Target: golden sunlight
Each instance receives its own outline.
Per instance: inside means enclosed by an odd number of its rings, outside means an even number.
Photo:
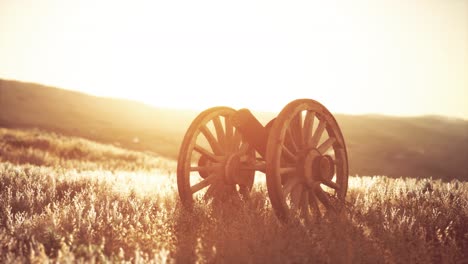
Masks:
[[[247,0],[180,0],[164,1],[142,0],[0,0],[0,263],[93,263],[97,262],[158,263],[465,263],[467,258],[468,172],[468,0],[309,0],[287,1]]]
[[[396,115],[436,114],[467,118],[468,108],[464,98],[468,98],[468,81],[467,2],[434,0],[405,3],[390,1],[312,1],[292,3],[261,1],[237,1],[233,3],[222,3],[215,1],[168,3],[149,1],[56,1],[50,0],[38,2],[25,0],[2,2],[0,10],[0,58],[0,77],[43,83],[97,95],[133,99],[160,107],[199,109],[220,105],[276,112],[293,99],[312,98],[320,101],[333,112],[352,113],[378,113]]]

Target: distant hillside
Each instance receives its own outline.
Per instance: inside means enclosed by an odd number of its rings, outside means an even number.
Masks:
[[[99,141],[123,146],[131,149],[152,151],[173,158],[177,156],[178,148],[185,129],[189,126],[189,122],[197,114],[192,112],[167,110],[153,108],[141,103],[125,100],[96,97],[76,92],[36,84],[13,81],[0,80],[0,126],[20,128],[25,127],[36,127],[75,136],[79,136]]]
[[[27,128],[35,127],[121,146],[131,149],[154,152],[170,158],[177,158],[179,145],[187,128],[198,112],[154,108],[141,103],[125,100],[95,97],[84,94],[36,84],[5,80],[0,80],[0,127]],[[343,131],[348,148],[351,175],[385,175],[393,177],[427,177],[468,180],[468,121],[464,120],[439,117],[417,117],[407,118],[372,115],[359,116],[343,115],[335,115]],[[261,113],[262,121],[269,120],[277,114]]]
[[[351,174],[368,175],[388,175],[394,177],[404,176],[423,177],[430,177],[446,179],[458,178],[464,180],[468,180],[468,120],[455,120],[439,117],[413,117],[409,118],[378,116],[350,116],[338,115],[337,119],[344,133],[350,157]]]

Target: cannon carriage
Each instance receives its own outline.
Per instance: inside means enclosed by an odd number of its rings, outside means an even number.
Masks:
[[[345,142],[341,131],[333,115],[320,103],[311,99],[299,99],[291,102],[284,107],[278,116],[263,126],[248,109],[235,110],[228,107],[214,107],[201,112],[192,122],[185,135],[180,148],[177,169],[178,194],[184,207],[190,208],[196,200],[208,201],[212,199],[222,201],[231,196],[248,197],[253,185],[256,172],[263,172],[266,176],[267,192],[276,215],[281,221],[286,221],[293,215],[297,215],[307,220],[320,218],[325,214],[338,214],[343,206],[347,190],[348,178],[348,160]]]

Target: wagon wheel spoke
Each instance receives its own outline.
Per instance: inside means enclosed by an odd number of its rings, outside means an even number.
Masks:
[[[213,120],[213,122],[215,129],[217,137],[219,144],[223,147],[221,148],[226,149],[226,146],[225,133],[219,116],[216,116]]]
[[[282,167],[284,168],[279,168],[279,176],[281,180],[281,183],[283,187],[284,188],[289,180],[293,178],[297,178],[299,179],[296,174],[297,170],[295,167]]]
[[[214,153],[218,155],[222,155],[224,151],[223,151],[221,146],[209,129],[205,126],[207,125],[204,125],[200,127],[200,130],[207,140],[212,149]]]
[[[294,116],[291,121],[289,129],[292,130],[293,142],[295,142],[296,147],[297,151],[303,144],[303,137],[302,118],[302,112],[300,112]]]
[[[306,222],[310,222],[309,204],[309,199],[310,191],[306,189],[305,191],[304,189],[303,195],[301,201],[301,215],[305,220]]]
[[[216,180],[214,183],[209,186],[203,197],[204,200],[207,200],[215,196],[215,193],[217,188],[219,184]]]
[[[330,211],[335,213],[336,211],[336,209],[333,204],[332,204],[328,195],[320,186],[320,184],[317,184],[314,189],[314,192],[319,201]]]
[[[206,178],[194,185],[190,188],[192,193],[195,193],[210,185],[216,181],[217,175],[218,174],[211,174]]]
[[[195,145],[194,150],[202,155],[206,156],[209,159],[214,162],[218,162],[222,160],[223,157],[221,156],[217,156],[213,154],[209,151],[207,150],[203,147],[199,145]]]
[[[248,165],[243,164],[241,167],[241,170],[252,170],[265,171],[265,166],[266,166],[265,162],[258,162],[258,161]]]
[[[336,138],[332,137],[330,137],[317,148],[318,150],[322,155],[326,153],[330,147],[332,147],[335,142],[336,142]]]
[[[304,135],[303,133],[304,138],[304,142],[308,144],[309,141],[312,136],[312,132],[314,121],[315,116],[315,112],[309,111],[307,111],[306,114],[304,121]]]
[[[298,209],[300,206],[300,204],[303,192],[303,186],[302,184],[298,184],[292,189],[290,200],[291,198],[291,203],[292,207]]]
[[[282,148],[284,155],[285,153],[284,157],[290,161],[294,161],[293,162],[297,160],[297,156],[292,152],[291,151],[286,145],[282,145]]]
[[[211,184],[203,197],[204,200],[208,200],[212,198],[218,202],[221,202],[226,200],[226,198],[232,197],[234,197],[230,195],[235,195],[236,191],[236,189],[234,186],[225,184],[222,180],[218,179],[217,178],[213,184]],[[243,192],[248,191],[248,189],[242,189]]]
[[[336,183],[331,180],[325,178],[321,178],[321,183],[333,189],[338,190],[340,189],[340,186]]]
[[[290,147],[291,147],[291,149],[292,153],[296,153],[299,149],[294,138],[295,138],[293,134],[292,129],[291,127],[288,127],[286,133],[286,145]]]
[[[320,120],[319,124],[315,131],[313,135],[310,139],[307,145],[308,145],[309,149],[311,146],[312,148],[316,147],[325,129],[327,124],[325,120]]]
[[[298,177],[290,177],[287,181],[285,185],[284,184],[283,193],[284,197],[286,197],[290,194],[294,187],[300,183],[301,183],[301,179]]]
[[[295,167],[283,167],[285,168],[280,168],[279,172],[280,172],[281,175],[290,173],[295,172],[296,172],[297,168]],[[297,176],[296,178],[298,178]]]
[[[190,167],[190,171],[205,172],[213,171],[215,170],[219,170],[225,167],[221,164],[217,164],[217,165],[204,166],[200,166]]]
[[[308,198],[309,199],[309,203],[312,211],[314,215],[316,220],[318,220],[322,217],[318,204],[317,198],[314,192],[312,191],[311,191]]]

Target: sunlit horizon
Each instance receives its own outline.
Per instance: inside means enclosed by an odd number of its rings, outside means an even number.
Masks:
[[[156,3],[152,1],[60,1],[50,0],[38,2],[24,1],[0,1],[0,78],[43,84],[99,96],[135,100],[155,107],[199,110],[220,105],[277,113],[289,102],[298,98],[311,98],[319,101],[334,113],[353,114],[378,114],[396,116],[435,115],[468,119],[468,2],[431,0],[405,2],[360,0],[351,2],[345,1],[280,2],[246,1],[223,3],[217,1]]]
[[[66,90],[74,92],[78,92],[86,95],[109,99],[127,100],[130,101],[143,104],[157,109],[161,109],[179,111],[187,111],[200,112],[210,107],[219,106],[227,106],[235,109],[248,108],[253,111],[258,113],[273,114],[279,113],[287,103],[299,98],[294,98],[289,101],[285,100],[285,104],[273,106],[272,108],[251,107],[245,104],[239,103],[234,103],[230,104],[228,103],[222,104],[218,103],[192,106],[182,105],[178,106],[173,104],[154,104],[151,99],[147,100],[143,99],[128,97],[121,97],[103,94],[92,93],[81,89],[72,89],[65,87],[61,87],[56,85],[25,80],[7,79],[0,77],[0,80],[14,81],[56,88],[57,89]],[[339,112],[322,102],[333,114],[337,114],[353,116],[365,116],[369,115],[395,117],[409,118],[414,117],[427,117],[432,116],[453,119],[457,119],[468,120],[468,117],[460,116],[451,116],[438,113],[424,113],[406,114],[390,113],[358,111],[352,112]],[[315,98],[309,98],[311,99],[318,100]]]

